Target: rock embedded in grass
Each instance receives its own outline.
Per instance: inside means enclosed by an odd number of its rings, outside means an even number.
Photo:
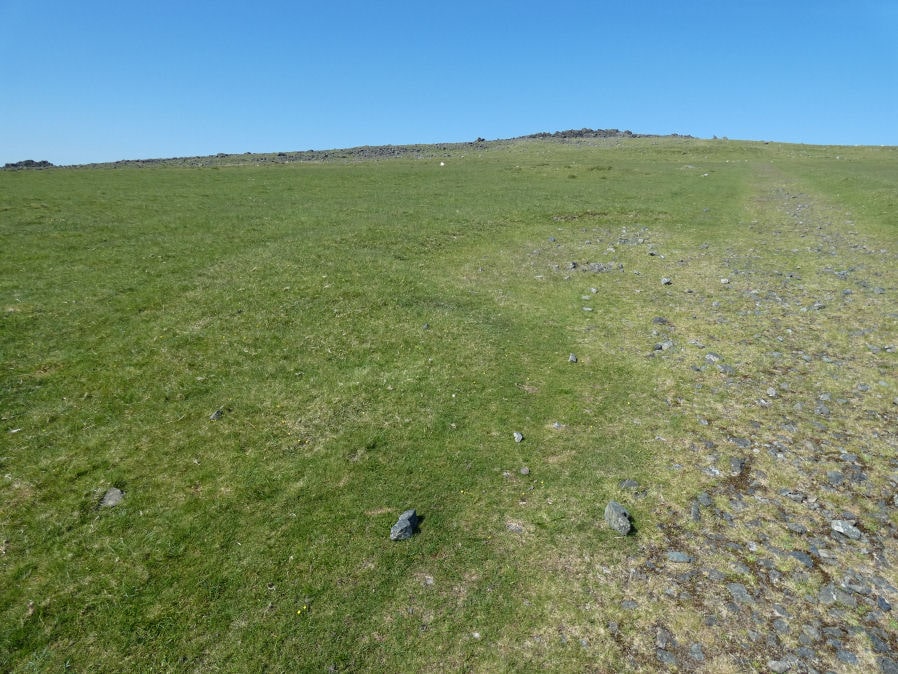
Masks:
[[[514,442],[519,443],[523,441],[524,437],[520,432],[516,431],[513,434]]]
[[[410,538],[414,533],[419,520],[415,509],[409,509],[402,513],[395,524],[391,527],[390,534],[391,541],[400,541]]]
[[[853,540],[860,540],[864,534],[851,522],[846,520],[833,520],[831,523],[831,529],[835,532],[844,535]]]
[[[119,489],[115,487],[110,487],[105,493],[100,503],[101,507],[115,507],[123,501],[124,493]]]
[[[604,518],[611,528],[622,535],[628,535],[632,530],[632,524],[630,514],[622,505],[615,501],[610,501],[607,505],[604,512]]]

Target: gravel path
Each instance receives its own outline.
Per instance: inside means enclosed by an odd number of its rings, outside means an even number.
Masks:
[[[653,357],[679,359],[707,394],[676,404],[696,415],[703,430],[672,470],[700,471],[705,485],[686,509],[669,506],[662,516],[662,543],[644,544],[612,582],[620,588],[625,619],[607,626],[633,670],[820,672],[829,671],[898,672],[898,526],[898,401],[895,397],[898,305],[887,271],[895,265],[896,253],[875,247],[854,232],[851,216],[808,194],[770,166],[756,204],[769,223],[797,233],[805,243],[802,250],[780,250],[776,239],[762,243],[773,248],[776,259],[796,259],[795,268],[776,270],[753,268],[747,257],[733,259],[724,283],[746,309],[740,319],[755,351],[767,352],[762,362],[740,362],[737,355],[710,353],[695,342],[680,349],[656,349]],[[703,409],[710,395],[721,403],[717,408]],[[813,273],[815,284],[802,280]]]

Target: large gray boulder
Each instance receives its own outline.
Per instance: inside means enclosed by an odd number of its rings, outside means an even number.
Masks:
[[[390,535],[390,539],[394,541],[399,541],[407,539],[413,535],[418,523],[418,517],[415,509],[409,509],[402,513],[397,521],[391,528]]]
[[[622,535],[628,535],[632,529],[632,524],[630,514],[622,505],[615,501],[610,501],[605,509],[604,516],[610,527]]]

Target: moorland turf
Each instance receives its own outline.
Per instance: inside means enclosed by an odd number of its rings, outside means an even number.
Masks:
[[[818,147],[673,138],[574,138],[449,145],[389,154],[254,158],[0,172],[0,669],[7,671],[531,671],[755,671],[896,670],[898,415],[897,151],[893,148]],[[607,528],[602,513],[612,498],[628,508],[637,530],[623,538]],[[392,543],[389,528],[408,507],[423,517],[413,538]],[[102,505],[110,487],[122,491],[121,503]]]

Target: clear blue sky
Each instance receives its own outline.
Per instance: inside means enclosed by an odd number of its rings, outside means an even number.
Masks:
[[[0,0],[0,164],[26,159],[47,160],[59,164],[253,151],[262,152],[510,137],[534,132],[586,127],[805,143],[898,145],[898,2],[892,0],[712,0],[502,2],[457,0],[323,1]]]

